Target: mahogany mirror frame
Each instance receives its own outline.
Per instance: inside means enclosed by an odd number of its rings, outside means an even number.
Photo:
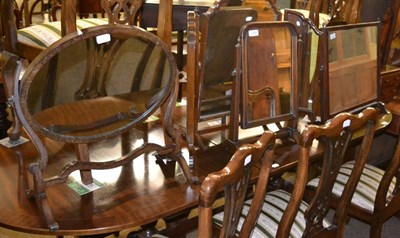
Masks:
[[[241,101],[242,103],[240,113],[241,111],[241,128],[248,128],[260,126],[278,122],[295,120],[297,117],[297,82],[298,78],[297,67],[297,33],[293,24],[289,22],[254,22],[246,24],[241,30],[240,37],[240,43],[238,49],[238,58],[240,66],[236,68],[242,73],[236,75],[241,75],[242,79],[236,82],[241,83]],[[264,27],[273,27],[287,29],[290,36],[290,76],[289,74],[290,82],[290,104],[288,113],[279,114],[254,120],[247,120],[248,109],[247,106],[249,100],[247,94],[247,82],[250,80],[246,70],[248,62],[247,53],[247,47],[248,39],[246,37],[250,31],[263,28]],[[243,55],[247,55],[244,58]]]
[[[338,114],[347,111],[351,112],[355,112],[359,110],[368,106],[373,106],[379,103],[380,87],[380,49],[379,45],[380,39],[380,22],[368,22],[366,23],[359,23],[343,25],[329,26],[322,28],[323,33],[320,39],[322,46],[322,54],[325,57],[319,57],[319,68],[325,69],[322,74],[323,74],[321,82],[321,96],[320,100],[321,106],[321,121],[323,122],[328,120]],[[376,52],[369,52],[368,54],[376,54],[376,71],[375,75],[376,85],[376,92],[374,93],[376,97],[364,100],[355,104],[342,107],[342,108],[332,111],[333,110],[330,105],[333,96],[330,93],[330,87],[332,87],[331,77],[332,71],[331,73],[332,66],[329,62],[329,57],[330,50],[329,43],[330,39],[332,39],[334,32],[341,31],[351,30],[359,28],[367,28],[370,27],[376,27],[376,34],[374,41],[376,44]]]
[[[157,110],[161,105],[165,103],[168,98],[174,98],[173,94],[175,86],[175,80],[169,80],[166,86],[161,89],[163,93],[157,93],[157,99],[148,107],[146,111],[130,122],[114,130],[108,131],[92,136],[72,136],[54,132],[55,131],[50,130],[39,123],[37,121],[29,111],[28,104],[28,97],[30,86],[39,72],[36,69],[38,65],[42,66],[49,63],[52,58],[57,56],[58,53],[64,49],[72,45],[101,34],[130,34],[133,36],[149,40],[165,52],[169,52],[169,47],[161,41],[158,37],[139,28],[133,28],[129,26],[125,26],[111,27],[106,25],[91,28],[88,30],[83,30],[84,33],[82,38],[79,33],[73,33],[64,37],[56,44],[49,47],[35,59],[31,65],[35,65],[36,67],[28,67],[22,79],[23,84],[19,92],[22,116],[26,119],[29,124],[34,130],[47,137],[56,140],[71,143],[86,143],[107,138],[120,134],[145,120]],[[169,65],[170,79],[175,77],[172,75],[177,75],[176,63]],[[165,55],[168,62],[175,62],[172,53]]]

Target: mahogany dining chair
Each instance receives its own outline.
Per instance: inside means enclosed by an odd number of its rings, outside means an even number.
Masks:
[[[394,216],[400,211],[400,199],[399,188],[400,176],[399,172],[400,164],[400,140],[398,139],[397,145],[392,158],[384,170],[367,162],[368,151],[362,149],[354,160],[349,161],[340,166],[339,174],[336,178],[335,184],[332,190],[335,199],[332,201],[331,206],[337,209],[344,209],[339,205],[339,200],[346,196],[343,191],[349,187],[354,193],[348,207],[348,216],[364,221],[370,225],[370,237],[381,237],[382,228],[385,221]],[[308,183],[308,188],[315,189],[320,179],[318,176]]]
[[[265,192],[269,181],[269,175],[274,165],[273,149],[274,135],[270,132],[265,132],[254,145],[244,145],[237,150],[226,167],[217,172],[209,174],[202,184],[199,201],[199,237],[296,237],[343,237],[343,222],[347,215],[347,207],[353,191],[346,188],[346,195],[340,201],[341,210],[337,210],[332,221],[326,218],[332,194],[331,190],[350,141],[355,132],[365,129],[365,134],[363,138],[363,150],[367,151],[373,138],[376,121],[381,113],[379,109],[368,108],[358,114],[340,113],[328,123],[321,125],[307,125],[301,134],[301,138],[296,150],[292,151],[298,158],[295,180],[293,190],[289,192],[281,189]],[[309,203],[302,200],[308,179],[309,159],[309,151],[315,146],[320,146],[320,142],[324,148],[322,172],[321,179],[316,192]],[[224,211],[213,215],[211,207],[222,190],[225,197]],[[249,179],[258,176],[254,190],[248,187]],[[249,190],[253,196],[249,200],[246,196]],[[213,233],[215,231],[220,232],[219,236]]]

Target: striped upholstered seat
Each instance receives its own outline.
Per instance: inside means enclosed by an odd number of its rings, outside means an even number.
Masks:
[[[35,25],[18,30],[17,34],[18,38],[18,41],[27,44],[42,48],[45,48],[52,44],[61,38],[61,24],[60,20],[55,22],[46,23]],[[78,31],[86,28],[101,25],[108,24],[108,19],[93,18],[88,19],[78,19],[76,22]]]
[[[384,171],[372,165],[366,164],[363,170],[361,177],[351,201],[352,203],[369,211],[373,213],[374,206],[377,190],[382,179]],[[355,161],[351,161],[342,165],[341,167],[333,189],[333,193],[337,196],[340,197],[343,191],[345,185],[347,181],[354,166]],[[393,178],[387,194],[387,198],[391,195],[395,187],[396,182],[396,178]],[[307,186],[317,187],[319,181],[318,177],[309,182]]]
[[[258,219],[254,231],[253,229],[252,237],[256,238],[267,237],[276,237],[278,226],[284,211],[288,205],[291,194],[283,190],[277,190],[268,192],[264,200],[264,204]],[[308,206],[306,202],[302,201],[294,222],[290,233],[290,237],[297,238],[301,238],[306,226],[306,222],[304,217],[304,213]],[[245,202],[239,222],[237,229],[237,233],[240,231],[245,218],[249,210],[251,202],[251,199]],[[222,220],[225,213],[221,212],[213,216],[213,220],[216,225],[222,226]],[[325,219],[324,224],[325,227],[329,227],[330,225],[329,221]]]

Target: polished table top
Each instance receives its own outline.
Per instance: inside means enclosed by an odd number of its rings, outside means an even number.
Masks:
[[[178,166],[164,173],[151,155],[136,159],[130,165],[110,170],[93,171],[93,177],[103,184],[102,188],[81,196],[64,184],[49,187],[46,191],[49,202],[56,220],[60,224],[60,229],[54,232],[48,230],[43,216],[37,207],[34,200],[26,197],[26,190],[31,181],[31,175],[27,172],[27,166],[34,161],[37,155],[33,145],[29,142],[12,148],[0,147],[0,226],[12,229],[31,233],[57,235],[87,235],[107,233],[146,224],[161,218],[173,215],[180,212],[186,211],[197,206],[200,185],[186,183],[185,177]],[[222,144],[214,147],[205,152],[199,152],[195,157],[193,165],[193,174],[202,181],[208,173],[221,169],[229,161],[232,149]],[[50,160],[45,175],[49,177],[61,170],[61,167],[74,158],[74,151],[73,146],[46,139],[46,146],[49,150]],[[118,157],[121,153],[120,139],[116,138],[89,146],[93,160],[99,160],[105,157],[109,158]],[[273,174],[279,174],[296,166],[296,157],[284,152],[291,151],[297,151],[295,147],[282,147],[277,150],[276,161],[282,165],[275,168]],[[316,143],[310,152],[310,159],[321,158],[322,148]],[[160,129],[153,129],[149,135],[149,141],[156,142],[160,137]],[[391,119],[391,114],[387,114],[381,121],[378,127],[384,127]],[[69,182],[76,181],[80,173],[73,173],[69,178]],[[135,145],[135,132],[130,137]],[[184,156],[188,158],[187,150],[183,150]],[[361,137],[361,133],[354,137]]]
[[[198,186],[191,186],[187,183],[184,175],[178,170],[173,178],[169,178],[164,175],[152,155],[145,158],[138,158],[130,165],[114,169],[93,171],[93,177],[104,186],[88,194],[81,196],[73,190],[69,188],[67,184],[56,185],[46,189],[47,196],[55,218],[61,229],[55,232],[49,231],[43,216],[38,209],[34,199],[28,199],[25,193],[26,188],[31,176],[27,172],[27,166],[35,160],[36,154],[34,146],[30,142],[10,149],[0,146],[0,226],[31,233],[58,235],[82,235],[108,233],[149,223],[160,218],[174,214],[178,211],[187,209],[196,205],[198,194]],[[46,177],[50,177],[57,172],[74,157],[74,150],[72,146],[49,140],[46,140],[46,146],[49,150],[50,160],[47,171]],[[105,157],[112,158],[122,153],[118,138],[90,146],[92,159],[99,160]],[[72,173],[67,183],[77,180],[79,173]],[[153,134],[150,134],[150,140],[154,141]]]

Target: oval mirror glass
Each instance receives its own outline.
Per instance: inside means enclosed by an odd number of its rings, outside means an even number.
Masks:
[[[175,62],[172,55],[165,44],[151,33],[137,28],[110,25],[91,28],[83,32],[66,36],[40,54],[29,67],[23,78],[23,86],[21,92],[21,103],[25,116],[33,127],[46,136],[63,141],[85,142],[117,134],[142,122],[154,113],[166,99],[172,91],[177,72]]]

